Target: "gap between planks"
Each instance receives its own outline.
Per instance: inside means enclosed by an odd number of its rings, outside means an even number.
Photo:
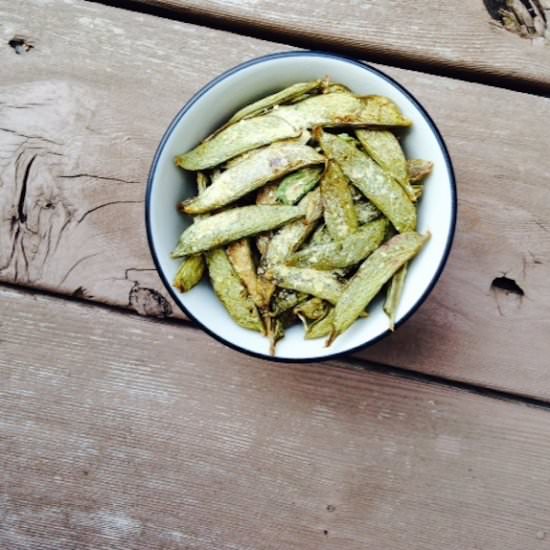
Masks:
[[[328,367],[338,367],[355,370],[371,372],[443,387],[502,401],[520,403],[528,406],[541,408],[550,411],[550,400],[545,400],[514,392],[500,390],[434,375],[377,362],[368,361],[354,356],[343,356],[318,360],[312,363],[326,363]],[[158,318],[140,315],[133,310],[120,306],[97,302],[72,295],[65,295],[46,290],[0,282],[0,293],[4,290],[17,292],[23,297],[25,295],[42,297],[60,302],[67,301],[79,304],[84,307],[95,308],[106,311],[110,311],[118,315],[128,315],[144,319],[155,324],[167,324],[173,326],[179,326],[203,332],[201,328],[186,319],[170,318]],[[213,338],[212,337],[204,333],[205,338]],[[268,359],[265,363],[271,363]]]
[[[421,55],[408,52],[406,56],[398,52],[368,51],[363,47],[352,44],[342,44],[327,36],[321,41],[298,33],[294,35],[272,27],[263,22],[231,19],[209,12],[198,13],[191,8],[175,6],[170,8],[151,0],[146,3],[141,0],[83,0],[87,2],[100,4],[163,18],[211,28],[232,33],[303,49],[331,52],[345,56],[363,59],[367,56],[370,63],[377,63],[427,74],[446,77],[544,97],[550,97],[550,85],[530,78],[517,75],[493,74],[480,72],[474,68],[448,66],[442,61],[424,59]]]

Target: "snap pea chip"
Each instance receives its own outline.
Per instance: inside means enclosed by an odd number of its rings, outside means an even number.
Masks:
[[[227,255],[235,271],[245,286],[251,298],[257,306],[263,306],[263,300],[258,288],[258,283],[255,264],[249,240],[246,238],[230,243],[227,247]]]
[[[402,293],[407,272],[407,264],[404,264],[392,277],[390,285],[388,289],[384,306],[384,311],[388,316],[390,324],[390,331],[394,330],[396,316]]]
[[[307,300],[297,306],[293,309],[294,314],[300,319],[307,333],[307,331],[309,326],[319,320],[325,317],[331,308],[331,306],[325,301],[319,298],[314,297]]]
[[[296,83],[278,92],[263,98],[253,103],[246,106],[233,115],[229,121],[230,124],[237,122],[245,118],[249,118],[264,112],[278,105],[290,102],[298,97],[302,96],[320,88],[322,84],[322,80],[318,80],[309,82]]]
[[[291,267],[283,265],[278,265],[270,268],[266,273],[266,277],[270,279],[278,286],[312,295],[323,299],[335,304],[339,299],[343,286],[334,275],[327,271],[322,271],[306,268]]]
[[[304,209],[297,206],[284,206],[254,205],[230,209],[197,221],[186,229],[181,236],[178,244],[171,257],[180,257],[208,250],[248,236],[255,235],[278,227],[305,215]]]
[[[308,294],[284,288],[278,288],[273,297],[270,314],[271,317],[278,317],[283,313],[293,308],[308,298]]]
[[[274,142],[299,136],[302,130],[301,128],[296,128],[274,114],[268,114],[255,118],[242,120],[226,128],[187,153],[180,155],[176,158],[176,164],[182,168],[189,170],[202,170],[214,167],[236,156],[251,150]]]
[[[320,126],[410,126],[410,121],[403,117],[397,106],[386,98],[375,96],[359,98],[347,93],[331,93],[314,96],[296,104],[283,106],[267,114],[241,120],[225,128],[192,150],[176,157],[176,164],[184,169],[193,170],[201,170],[214,167],[238,155],[275,141],[297,137],[304,130]]]
[[[409,180],[405,155],[397,138],[391,131],[385,130],[376,130],[362,129],[355,132],[358,139],[361,144],[366,151],[375,161],[383,169],[390,175],[402,186],[410,200],[414,202],[416,197]]]
[[[370,202],[364,199],[359,200],[354,203],[356,213],[359,224],[363,225],[371,222],[381,217],[382,213]]]
[[[403,265],[414,257],[429,238],[429,234],[422,236],[415,232],[407,232],[396,236],[376,250],[366,259],[353,277],[346,285],[335,307],[333,327],[327,345],[331,344],[338,336],[351,326],[384,285]]]
[[[332,242],[332,238],[325,224],[321,224],[315,231],[312,236],[309,242],[309,246],[314,246],[322,244],[326,244]]]
[[[388,222],[384,219],[379,219],[363,226],[355,233],[340,241],[310,246],[293,254],[287,258],[286,264],[291,266],[306,267],[322,270],[331,270],[350,267],[360,262],[381,245],[384,238]]]
[[[414,205],[407,196],[401,186],[392,178],[387,176],[385,172],[367,155],[338,136],[327,133],[319,128],[316,134],[323,150],[328,157],[338,163],[343,172],[356,187],[389,219],[399,232],[405,232],[414,231],[416,227],[416,210]]]
[[[183,202],[183,212],[193,215],[218,209],[257,189],[266,183],[275,180],[287,173],[310,164],[324,164],[325,159],[310,146],[290,142],[278,142],[253,152],[243,161],[221,173],[204,192],[192,199]]]
[[[292,173],[283,178],[277,189],[276,196],[278,201],[284,204],[291,205],[295,204],[305,195],[317,185],[321,177],[323,171],[323,167],[312,167],[303,168]]]
[[[326,315],[322,318],[308,325],[305,331],[305,339],[314,339],[323,338],[330,335],[332,328],[334,320],[334,307],[331,307]]]
[[[277,204],[276,193],[280,182],[272,182],[259,189],[256,195],[256,205],[273,205]],[[268,246],[273,234],[272,230],[268,232],[258,235],[255,240],[256,247],[261,256],[265,255]]]
[[[259,314],[253,301],[248,294],[241,280],[233,268],[224,250],[219,248],[209,251],[206,255],[209,274],[212,285],[216,294],[219,298],[234,321],[242,327],[264,333],[264,328]]]
[[[416,183],[420,182],[432,172],[433,167],[433,163],[429,161],[418,159],[412,159],[407,161],[407,169],[408,173],[411,183]]]
[[[200,254],[189,256],[184,259],[177,272],[174,281],[173,286],[183,293],[189,291],[201,281],[205,271],[205,262],[203,256]]]
[[[348,182],[338,165],[330,161],[321,180],[320,186],[323,205],[323,214],[326,226],[331,237],[335,240],[339,240],[343,239],[357,231],[358,223],[357,215]]]

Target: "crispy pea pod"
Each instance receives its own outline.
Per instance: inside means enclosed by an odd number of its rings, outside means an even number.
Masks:
[[[189,291],[201,281],[205,271],[205,262],[202,254],[185,257],[176,274],[174,281],[173,286],[183,293]]]
[[[312,295],[323,299],[335,304],[338,300],[342,291],[343,285],[329,271],[322,271],[306,268],[299,268],[282,265],[277,265],[270,268],[266,274],[266,278],[270,279],[278,286]]]
[[[384,305],[384,311],[388,316],[390,324],[390,331],[394,330],[396,316],[402,293],[407,272],[407,264],[404,264],[393,276],[387,293]]]
[[[262,307],[263,303],[262,296],[258,288],[258,281],[256,273],[256,269],[249,240],[245,238],[229,244],[227,248],[227,255],[235,271],[245,286],[251,298],[258,307]]]
[[[309,246],[315,246],[323,244],[332,243],[332,238],[325,224],[321,224],[315,231],[312,236],[309,242]]]
[[[323,171],[322,167],[315,167],[311,166],[300,169],[288,175],[281,181],[276,193],[277,200],[283,204],[292,205],[297,203],[304,196],[316,186],[320,179]]]
[[[368,154],[374,159],[376,163],[397,181],[403,188],[410,200],[414,202],[417,199],[409,181],[406,158],[399,142],[395,135],[391,131],[385,130],[378,130],[360,129],[355,132],[359,141]]]
[[[424,185],[422,184],[415,184],[417,185],[412,185],[412,187],[415,193],[416,198],[417,202],[422,196],[424,191]]]
[[[350,94],[352,93],[350,89],[344,85],[339,83],[331,83],[333,84],[329,84],[324,88],[323,93],[346,93]]]
[[[371,222],[381,217],[382,213],[370,202],[363,197],[363,199],[355,202],[354,204],[359,224],[363,225]]]
[[[320,185],[323,207],[323,214],[326,226],[332,239],[337,240],[343,239],[357,231],[358,225],[358,221],[357,216],[348,182],[338,165],[333,162],[329,162],[327,169],[322,177]]]
[[[296,317],[292,311],[288,310],[279,316],[266,319],[269,324],[268,336],[270,343],[270,353],[274,357],[277,343],[285,336],[285,329],[289,327],[295,323]]]
[[[247,293],[246,289],[237,274],[234,270],[224,250],[219,248],[207,252],[207,262],[210,279],[215,292],[234,321],[242,327],[264,333],[264,328],[259,314],[253,301]]]
[[[325,337],[330,335],[332,328],[334,320],[334,309],[335,308],[331,307],[326,315],[322,318],[310,324],[306,327],[305,334],[305,339],[316,339]]]
[[[397,106],[386,98],[375,96],[359,98],[347,93],[331,93],[314,96],[292,105],[281,106],[274,111],[248,119],[244,119],[223,129],[218,133],[192,150],[177,157],[176,162],[180,167],[190,170],[201,170],[211,168],[245,152],[276,141],[297,137],[304,130],[320,126],[410,126],[410,121],[403,116]]]
[[[379,96],[356,97],[348,92],[335,92],[310,97],[294,105],[282,106],[275,111],[276,115],[296,128],[307,129],[318,127],[329,127],[350,126],[354,127],[375,126],[410,126],[411,122],[403,116],[398,107],[389,99]]]
[[[408,173],[411,183],[416,183],[420,182],[432,172],[433,167],[433,163],[429,161],[418,159],[412,159],[407,161],[407,169]]]
[[[260,188],[257,193],[256,198],[256,204],[259,205],[263,204],[266,205],[273,205],[277,204],[276,193],[280,182],[272,182]],[[271,231],[258,235],[255,240],[256,246],[261,256],[265,255],[267,248],[272,237],[272,232]]]
[[[321,87],[322,80],[316,80],[316,81],[297,83],[248,105],[236,112],[229,121],[230,124],[246,118],[250,118],[268,110],[278,105],[290,102],[301,95],[309,93]]]
[[[388,223],[386,219],[379,219],[363,226],[355,233],[340,241],[308,247],[289,256],[286,261],[287,265],[301,267],[307,267],[322,270],[331,270],[350,267],[360,262],[380,246],[383,241]]]
[[[324,158],[311,147],[290,141],[274,143],[262,149],[255,151],[248,155],[246,159],[223,172],[205,191],[194,198],[186,201],[182,204],[184,212],[191,215],[199,214],[217,209],[230,203],[287,173],[307,165],[324,163]]]
[[[182,168],[189,170],[202,170],[214,167],[236,156],[251,150],[271,143],[275,141],[287,139],[299,136],[302,130],[293,126],[274,114],[268,114],[255,118],[242,120],[222,130],[207,141],[205,141],[190,151],[177,157],[176,164]]]
[[[333,327],[326,346],[331,344],[336,338],[351,326],[384,285],[403,265],[414,257],[429,238],[429,234],[423,236],[413,232],[407,232],[396,236],[372,253],[363,263],[352,279],[347,283],[335,307]]]
[[[300,207],[307,213],[305,219],[300,219],[285,225],[275,233],[270,242],[266,253],[262,260],[262,265],[264,270],[273,265],[281,263],[304,242],[311,232],[315,227],[315,222],[321,218],[323,211],[322,207],[320,190],[316,189],[308,194],[300,203]]]
[[[275,317],[279,316],[285,312],[292,309],[299,304],[307,299],[308,294],[284,288],[278,288],[274,294],[271,306],[270,316]]]
[[[401,186],[392,178],[387,176],[385,172],[366,154],[337,136],[324,132],[319,128],[315,134],[325,154],[331,159],[337,162],[344,173],[357,188],[389,219],[399,232],[407,232],[414,231],[416,227],[416,209]]]
[[[297,306],[293,310],[294,314],[300,319],[306,331],[306,333],[310,325],[325,317],[331,308],[329,304],[322,299],[314,297],[307,300]]]
[[[242,238],[267,231],[304,216],[304,209],[298,206],[285,206],[253,205],[228,210],[199,220],[190,226],[182,233],[177,247],[172,254],[172,257],[180,257],[208,250]]]

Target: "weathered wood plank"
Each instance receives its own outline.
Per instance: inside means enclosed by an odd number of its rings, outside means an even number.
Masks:
[[[0,2],[2,43],[6,44],[14,35],[25,35],[35,48],[18,55],[7,45],[0,49],[0,274],[2,280],[76,295],[158,316],[177,314],[160,285],[145,243],[142,200],[149,163],[162,132],[177,110],[193,92],[221,71],[245,59],[281,49],[278,45],[90,3],[66,2],[48,10],[43,1],[27,0],[16,4]],[[540,397],[550,397],[549,349],[550,293],[547,283],[550,258],[549,205],[545,184],[550,168],[546,145],[550,100],[413,72],[385,68],[415,93],[432,113],[448,141],[457,171],[460,199],[459,224],[455,247],[444,277],[420,312],[390,340],[360,355],[386,363]],[[522,298],[491,287],[492,280],[505,273],[516,281],[526,294]]]
[[[0,353],[0,544],[1,548],[82,549],[143,549],[162,548],[213,549],[353,549],[376,548],[440,550],[444,548],[539,549],[550,528],[550,482],[548,475],[550,447],[550,411],[384,374],[325,365],[285,365],[260,362],[230,351],[193,328],[161,323],[63,300],[0,289],[1,332]]]
[[[331,48],[362,57],[403,64],[409,67],[421,66],[424,70],[474,76],[483,80],[493,80],[509,86],[523,85],[540,90],[550,90],[550,2],[546,0],[526,0],[510,2],[514,7],[507,8],[505,0],[463,0],[458,4],[429,0],[418,2],[403,2],[399,0],[369,0],[351,3],[347,0],[334,0],[330,2],[305,1],[293,4],[291,10],[286,0],[260,0],[233,2],[219,0],[132,0],[135,5],[143,4],[164,9],[186,17],[198,17],[209,22],[261,36],[266,33],[282,41],[289,40],[324,49]],[[510,31],[502,24],[506,19]]]

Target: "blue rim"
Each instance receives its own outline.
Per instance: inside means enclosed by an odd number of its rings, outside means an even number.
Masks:
[[[154,247],[151,229],[151,210],[150,206],[153,186],[153,181],[160,155],[169,137],[180,120],[193,105],[207,92],[216,85],[230,76],[246,68],[268,60],[289,57],[306,57],[310,56],[325,57],[341,60],[357,65],[384,79],[404,93],[415,105],[424,117],[437,139],[445,158],[451,184],[452,204],[452,222],[447,239],[444,253],[437,270],[427,288],[406,315],[396,323],[396,329],[413,316],[430,294],[440,278],[449,257],[455,233],[457,216],[457,192],[455,175],[452,163],[445,141],[435,123],[424,107],[413,95],[394,79],[365,62],[344,56],[317,51],[300,51],[298,52],[282,52],[271,54],[256,58],[238,65],[226,71],[211,81],[193,95],[177,114],[168,127],[163,136],[155,153],[149,173],[145,197],[145,219],[148,244],[155,266],[167,291],[182,311],[212,337],[232,349],[263,360],[285,363],[304,363],[330,360],[359,351],[375,344],[391,333],[389,329],[368,342],[347,350],[320,357],[304,358],[282,358],[269,356],[243,348],[227,340],[207,327],[197,318],[180,302],[176,293],[164,274]]]

